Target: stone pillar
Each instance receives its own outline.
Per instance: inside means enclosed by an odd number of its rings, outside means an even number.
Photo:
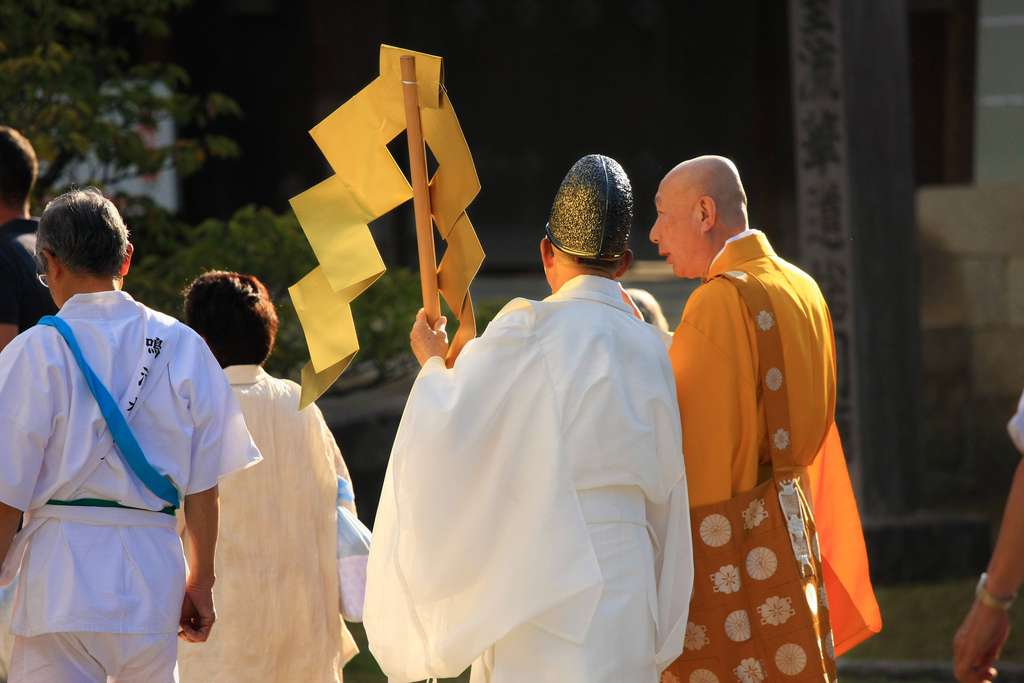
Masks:
[[[818,281],[831,307],[835,328],[840,379],[836,414],[863,511],[871,517],[905,511],[912,506],[911,476],[917,456],[918,317],[906,7],[902,0],[789,0],[789,12],[800,262]]]

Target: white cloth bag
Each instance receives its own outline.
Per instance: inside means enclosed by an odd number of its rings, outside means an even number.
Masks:
[[[339,583],[339,611],[347,622],[362,622],[366,588],[367,564],[372,535],[370,531],[353,512],[340,504],[345,498],[346,492],[350,490],[350,484],[339,477],[339,496],[337,532],[337,559]]]

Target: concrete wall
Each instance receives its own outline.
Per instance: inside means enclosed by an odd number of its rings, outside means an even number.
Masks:
[[[923,399],[923,466],[918,490],[921,506],[936,509],[953,508],[998,514],[1009,486],[1009,476],[1020,458],[1006,436],[1005,425],[1024,386],[1024,183],[998,185],[925,187],[916,194],[921,260],[921,303]]]

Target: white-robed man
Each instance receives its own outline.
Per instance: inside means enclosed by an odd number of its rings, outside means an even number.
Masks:
[[[134,301],[120,286],[133,254],[126,227],[113,204],[96,190],[78,190],[53,199],[41,216],[36,245],[41,275],[60,311],[17,337],[0,354],[0,555],[4,560],[0,584],[18,578],[11,629],[15,636],[9,676],[10,683],[167,683],[177,680],[177,635],[197,643],[207,639],[215,619],[212,596],[218,517],[217,481],[260,460],[228,382],[205,342],[187,327]],[[193,549],[187,570],[173,515],[180,495],[184,503],[185,532]],[[25,525],[14,537],[22,511]]]
[[[656,330],[644,322],[617,280],[629,266],[628,234],[632,219],[632,193],[627,175],[612,158],[591,154],[575,163],[560,187],[540,250],[552,295],[543,301],[514,300],[462,351],[452,369],[445,366],[447,342],[441,321],[432,329],[421,310],[411,334],[412,349],[423,366],[411,392],[394,445],[376,519],[369,563],[365,618],[371,651],[393,683],[457,675],[472,664],[472,683],[657,683],[660,671],[680,654],[693,577],[687,499],[675,389],[666,349]]]

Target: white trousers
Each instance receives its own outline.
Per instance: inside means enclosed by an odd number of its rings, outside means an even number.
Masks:
[[[473,664],[470,683],[657,683],[660,675],[655,662],[655,618],[657,599],[654,571],[654,549],[647,529],[642,495],[616,497],[612,492],[600,490],[595,492],[580,492],[580,500],[604,582],[602,595],[583,643],[573,643],[530,623],[520,626],[492,646]]]
[[[176,634],[123,634],[80,632],[61,632],[28,637],[15,636],[8,683],[178,683]]]

